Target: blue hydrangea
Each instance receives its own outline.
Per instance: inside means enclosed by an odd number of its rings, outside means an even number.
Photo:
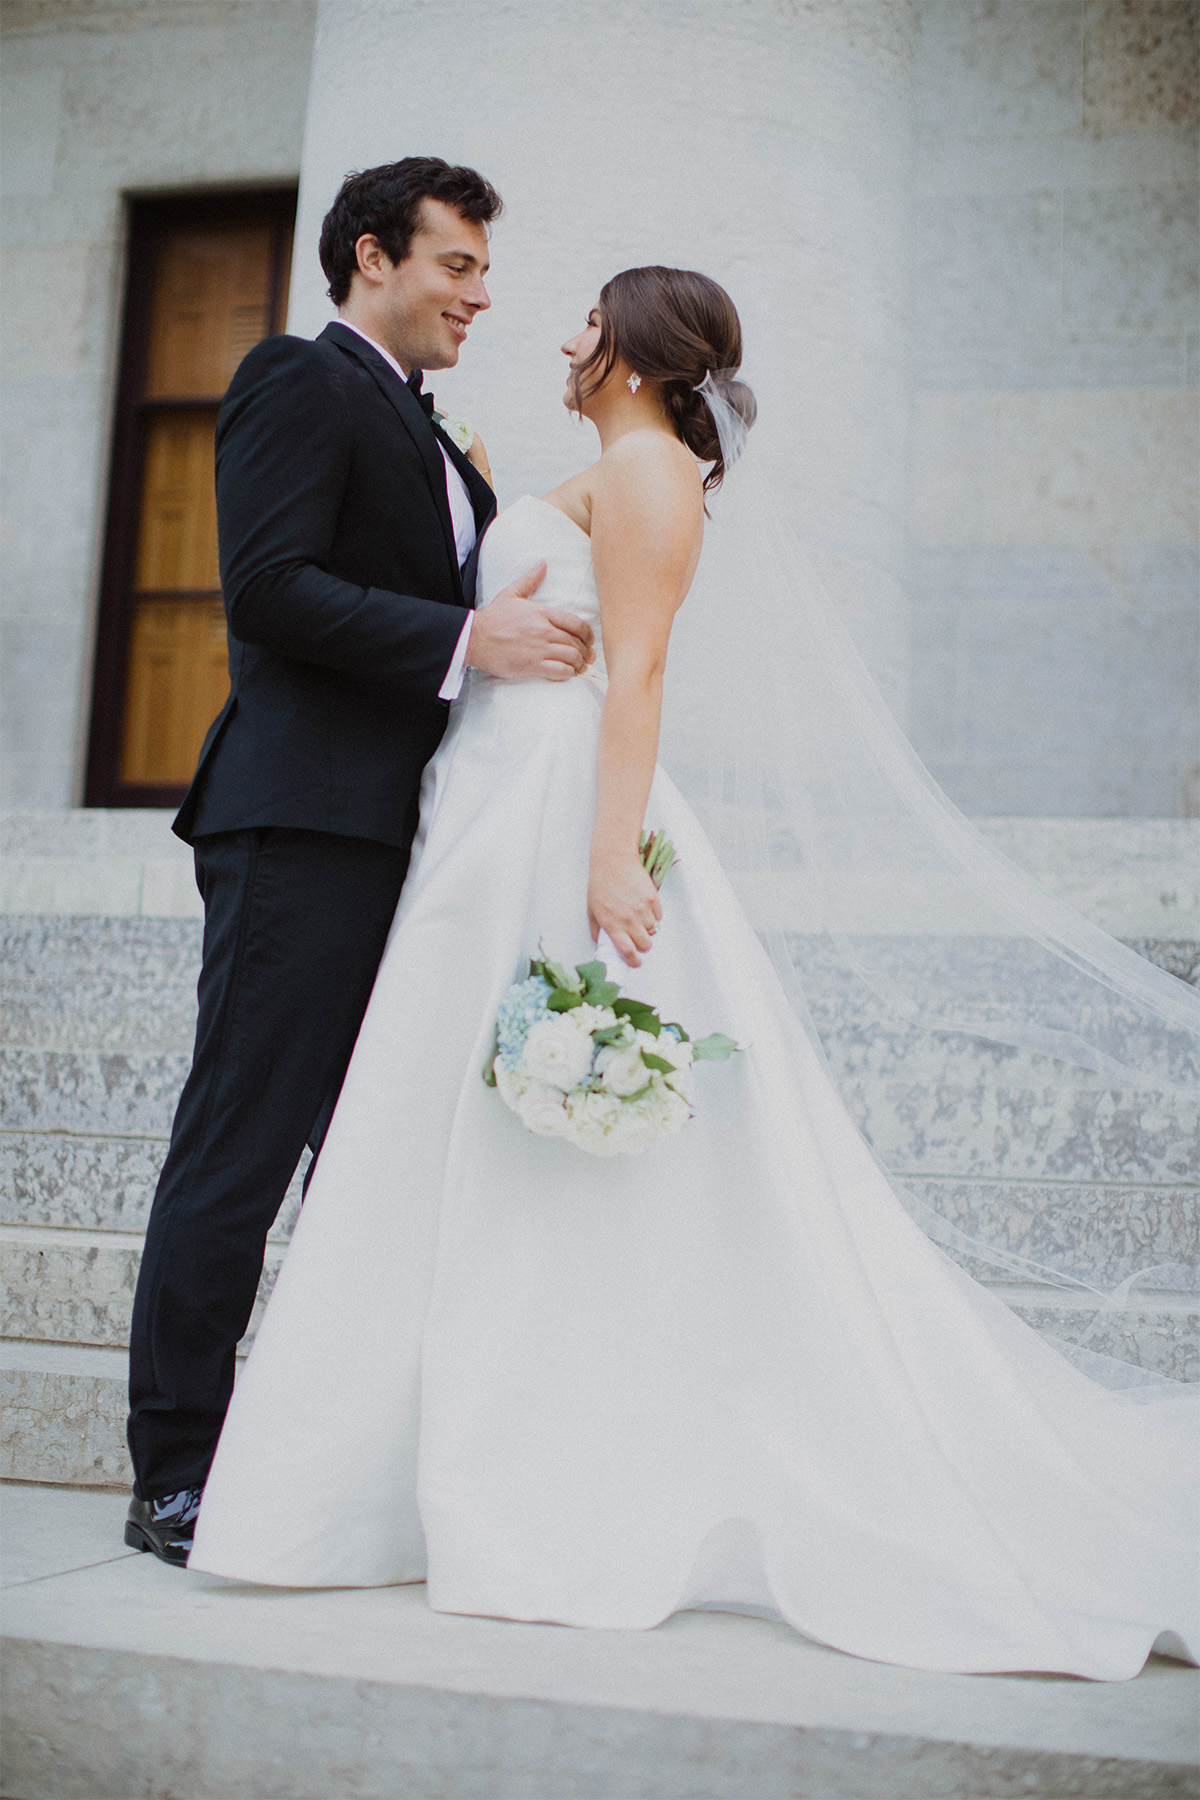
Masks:
[[[547,1001],[553,989],[541,976],[532,976],[510,986],[500,1002],[497,1019],[498,1055],[503,1067],[510,1072],[516,1069],[521,1057],[528,1032],[539,1020],[551,1016]]]

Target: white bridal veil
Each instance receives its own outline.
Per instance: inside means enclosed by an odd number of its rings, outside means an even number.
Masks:
[[[1178,1319],[1197,1272],[1187,1241],[1198,1233],[1196,1103],[1200,1082],[1200,995],[1075,913],[998,854],[937,787],[891,716],[810,563],[773,474],[788,451],[767,407],[749,436],[720,376],[705,385],[731,472],[714,499],[698,576],[673,632],[661,756],[699,814],[765,942],[798,1016],[821,1046],[842,1094],[911,1213],[951,1254],[1017,1301],[1093,1375],[1124,1385],[1153,1385],[1117,1313],[1166,1307]]]

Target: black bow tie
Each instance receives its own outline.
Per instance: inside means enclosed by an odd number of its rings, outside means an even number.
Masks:
[[[421,405],[427,416],[432,421],[435,405],[433,393],[422,393],[423,372],[417,368],[409,375],[407,384],[410,390]]]

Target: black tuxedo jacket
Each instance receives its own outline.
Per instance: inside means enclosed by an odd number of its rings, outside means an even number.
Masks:
[[[315,342],[287,335],[264,340],[244,358],[223,401],[217,425],[216,472],[221,581],[228,624],[232,692],[202,747],[197,773],[173,828],[187,841],[208,833],[258,826],[285,826],[367,838],[407,849],[416,825],[421,772],[442,737],[449,707],[437,698],[474,596],[478,547],[459,574],[439,436],[419,401],[369,343],[336,321]],[[493,491],[462,453],[442,438],[471,495],[479,538],[496,512]]]

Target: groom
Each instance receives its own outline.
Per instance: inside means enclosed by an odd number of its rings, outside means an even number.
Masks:
[[[468,665],[502,678],[571,679],[591,658],[591,630],[580,618],[532,604],[544,564],[474,613],[478,544],[496,509],[491,486],[434,421],[420,371],[454,366],[473,319],[487,307],[488,229],[502,202],[482,175],[434,158],[411,157],[348,177],[323,223],[319,254],[339,316],[314,342],[284,335],[261,342],[241,363],[222,405],[215,442],[220,562],[230,641],[231,696],[210,732],[174,830],[193,846],[205,919],[196,1044],[149,1221],[131,1331],[129,1440],[136,1480],[124,1541],[182,1565],[233,1384],[235,1348],[249,1322],[269,1231],[306,1141],[317,1150],[349,1061],[406,872],[418,816],[419,784]]]

